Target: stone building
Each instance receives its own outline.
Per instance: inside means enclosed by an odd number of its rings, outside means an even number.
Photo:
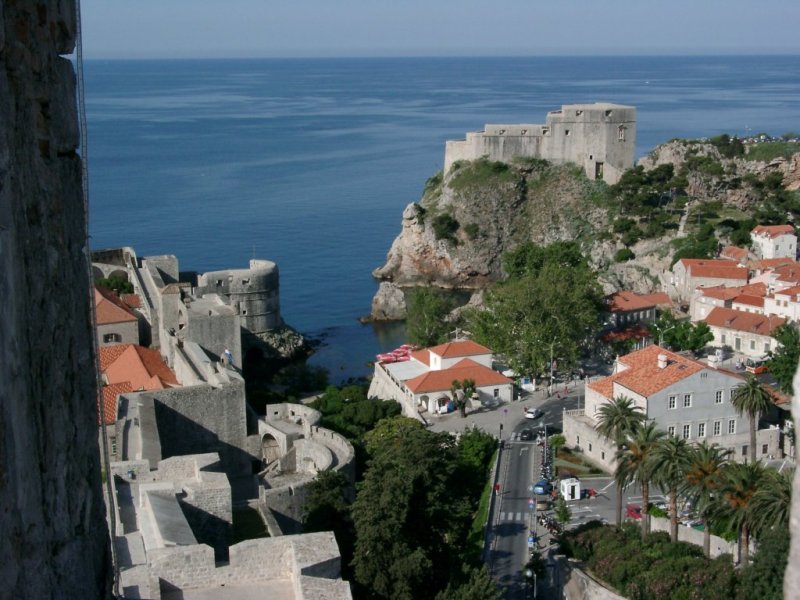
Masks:
[[[140,340],[139,331],[139,318],[114,292],[95,285],[94,294],[97,347],[116,344],[139,344]]]
[[[783,317],[746,312],[731,308],[715,307],[704,320],[709,327],[714,338],[709,345],[722,348],[729,348],[736,352],[749,357],[759,357],[777,348],[777,343],[772,336],[777,329],[787,321]]]
[[[730,400],[733,390],[744,382],[741,376],[652,345],[617,359],[613,375],[586,383],[585,408],[564,411],[563,432],[569,446],[580,449],[588,458],[609,470],[615,469],[615,442],[604,439],[596,430],[600,407],[621,396],[630,398],[648,420],[655,422],[659,429],[692,442],[706,441],[731,449],[736,460],[743,461],[748,454],[749,434],[749,421],[747,417],[738,415]],[[781,451],[781,431],[776,426],[757,430],[758,457],[779,456]]]
[[[787,224],[785,225],[758,225],[751,232],[751,240],[754,252],[756,256],[762,259],[789,258],[793,260],[796,258],[797,250],[797,238],[794,226]]]
[[[482,132],[467,132],[465,140],[446,141],[444,169],[446,175],[455,162],[463,160],[475,160],[484,156],[491,160],[507,162],[516,157],[545,159],[554,163],[574,163],[582,167],[589,179],[601,179],[610,184],[616,183],[624,171],[634,166],[636,131],[636,111],[635,107],[606,103],[564,105],[560,110],[548,112],[545,124],[511,124],[505,125],[487,124]]]
[[[681,259],[672,266],[672,277],[670,282],[679,300],[688,302],[695,293],[696,288],[724,286],[745,286],[748,282],[748,268],[739,266],[736,261],[715,259]]]

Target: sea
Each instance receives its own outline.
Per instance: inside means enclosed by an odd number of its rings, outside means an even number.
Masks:
[[[321,343],[308,363],[328,369],[332,383],[370,374],[374,354],[392,349],[405,341],[404,324],[361,324],[358,318],[368,314],[377,285],[370,272],[383,264],[392,241],[400,232],[403,207],[419,199],[426,180],[442,168],[445,140],[464,138],[465,132],[481,130],[486,123],[543,123],[547,112],[566,104],[605,101],[637,106],[637,156],[672,138],[700,138],[726,133],[742,136],[800,131],[800,56],[606,56],[592,57],[275,59],[197,60],[88,60],[84,65],[90,192],[90,234],[93,249],[132,245],[139,256],[175,254],[182,270],[205,271],[226,268],[245,268],[252,257],[271,259],[279,264],[282,314],[288,324]]]

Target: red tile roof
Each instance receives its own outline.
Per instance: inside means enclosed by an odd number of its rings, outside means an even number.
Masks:
[[[780,258],[764,259],[754,261],[750,264],[752,268],[760,271],[772,269],[783,266],[788,266],[792,265],[796,267],[800,267],[800,264],[791,258],[785,257]]]
[[[429,367],[430,365],[430,355],[428,349],[422,349],[424,350],[413,351],[410,353],[410,357],[424,364]]]
[[[128,307],[133,308],[141,308],[141,297],[137,294],[130,293],[132,294],[122,294],[121,299]]]
[[[774,293],[775,296],[780,295],[790,297],[793,301],[796,296],[800,295],[800,286],[794,286],[780,290],[776,290]]]
[[[774,330],[784,324],[785,319],[777,316],[768,316],[751,313],[720,307],[715,307],[704,321],[710,326],[714,326],[742,332],[754,333],[758,335],[771,335]]]
[[[744,294],[734,297],[733,302],[735,303],[759,307],[763,308],[764,304],[764,297],[755,296]]]
[[[428,349],[431,353],[436,354],[444,358],[453,358],[487,354],[491,354],[491,350],[477,343],[470,340],[460,340],[446,343]]]
[[[450,391],[453,380],[473,379],[477,387],[483,387],[493,385],[510,384],[514,381],[499,373],[470,359],[464,359],[447,369],[430,371],[404,382],[406,386],[414,393],[425,393],[445,391]]]
[[[744,294],[763,297],[767,292],[767,286],[763,283],[755,283],[742,286],[733,287],[721,286],[723,285],[705,288],[698,288],[698,291],[701,295],[722,300],[730,300]]]
[[[96,321],[98,325],[101,325],[137,321],[137,317],[115,293],[99,286],[95,286],[94,299],[95,303]]]
[[[632,353],[620,358],[619,362],[629,368],[611,376],[590,384],[589,387],[610,399],[613,393],[613,384],[616,383],[644,397],[648,397],[706,368],[703,364],[664,349],[656,345],[651,345],[643,349]],[[659,367],[657,357],[662,354],[667,357],[667,365],[663,368]]]
[[[777,281],[790,282],[796,282],[800,283],[800,264],[795,262],[789,265],[774,268],[773,272],[777,277]]]
[[[669,304],[669,298],[664,294],[658,294],[642,295],[629,291],[622,290],[610,295],[606,297],[606,301],[611,312],[624,312],[652,308],[663,303],[664,298]]]
[[[725,259],[729,259],[741,264],[747,260],[749,253],[750,252],[746,249],[734,246],[725,246],[719,255]]]
[[[102,389],[103,405],[103,418],[106,425],[111,425],[115,423],[117,419],[117,397],[121,394],[132,392],[133,390],[130,382],[124,382],[105,385]],[[98,423],[100,420],[100,415],[98,415]]]
[[[794,226],[787,224],[783,225],[774,225],[770,226],[760,225],[755,227],[751,232],[751,234],[762,235],[772,238],[788,234],[795,234]]]
[[[683,265],[688,275],[695,278],[706,278],[740,280],[747,281],[748,273],[747,268],[738,266],[737,261],[714,259],[681,259],[679,262]]]
[[[131,344],[123,344],[100,348],[101,368],[109,384],[116,383],[129,382],[133,390],[147,390],[162,389],[178,385],[177,379],[174,373],[164,362],[159,351]]]

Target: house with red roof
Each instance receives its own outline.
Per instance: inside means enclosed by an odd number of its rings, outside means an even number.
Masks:
[[[763,299],[767,294],[767,285],[763,283],[751,283],[744,286],[731,287],[719,286],[696,289],[690,302],[690,317],[692,322],[704,320],[713,309],[717,307],[731,308],[738,298],[743,297],[742,304],[751,303],[751,310],[761,302],[753,299]]]
[[[750,255],[750,252],[745,248],[730,245],[724,247],[721,251],[719,256],[720,258],[734,261],[740,266],[747,266]]]
[[[98,347],[116,344],[140,344],[139,327],[139,319],[127,303],[114,292],[99,286],[95,286],[94,297],[96,320],[96,331]]]
[[[747,416],[739,416],[731,403],[731,394],[744,380],[742,376],[664,349],[656,345],[650,346],[618,358],[612,375],[586,383],[584,408],[564,412],[563,433],[569,446],[580,449],[587,457],[610,470],[614,468],[616,447],[613,441],[603,438],[596,430],[601,407],[619,397],[630,398],[648,420],[654,421],[661,430],[691,442],[706,441],[733,450],[738,461],[748,456],[749,433]],[[757,432],[758,456],[764,456],[780,454],[780,429],[764,428]]]
[[[772,337],[776,329],[785,323],[786,319],[777,316],[751,313],[729,308],[717,307],[704,319],[714,336],[711,346],[723,348],[731,348],[736,352],[749,357],[759,357],[776,348],[777,343]]]
[[[800,322],[800,285],[795,286],[775,291],[774,294],[767,296],[764,300],[764,313],[768,315],[776,315],[795,322]]]
[[[771,259],[787,257],[792,259],[796,259],[797,249],[797,239],[794,226],[786,224],[784,225],[758,225],[751,232],[751,241],[754,252],[760,259]]]
[[[473,402],[488,403],[507,402],[513,399],[513,380],[492,369],[492,350],[470,340],[456,340],[441,345],[412,352],[409,360],[395,363],[376,363],[374,374],[368,393],[369,397],[397,401],[402,407],[404,415],[423,420],[422,414],[436,415],[452,411],[454,406],[453,382],[469,379],[475,382],[476,390]]]
[[[689,300],[697,288],[724,286],[728,287],[735,286],[742,286],[748,284],[748,269],[739,265],[736,261],[716,259],[687,259],[683,258],[674,264],[672,270],[672,283],[679,298],[683,300]]]
[[[629,291],[621,290],[610,295],[605,298],[607,309],[609,313],[609,324],[617,328],[622,327],[628,327],[635,324],[655,322],[658,309],[667,309],[672,308],[672,302],[666,294],[661,292],[644,295]]]

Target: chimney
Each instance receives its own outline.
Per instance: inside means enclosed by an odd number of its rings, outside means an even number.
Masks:
[[[658,367],[659,369],[663,369],[667,367],[668,361],[667,355],[663,354],[659,354],[657,358],[658,362]]]

